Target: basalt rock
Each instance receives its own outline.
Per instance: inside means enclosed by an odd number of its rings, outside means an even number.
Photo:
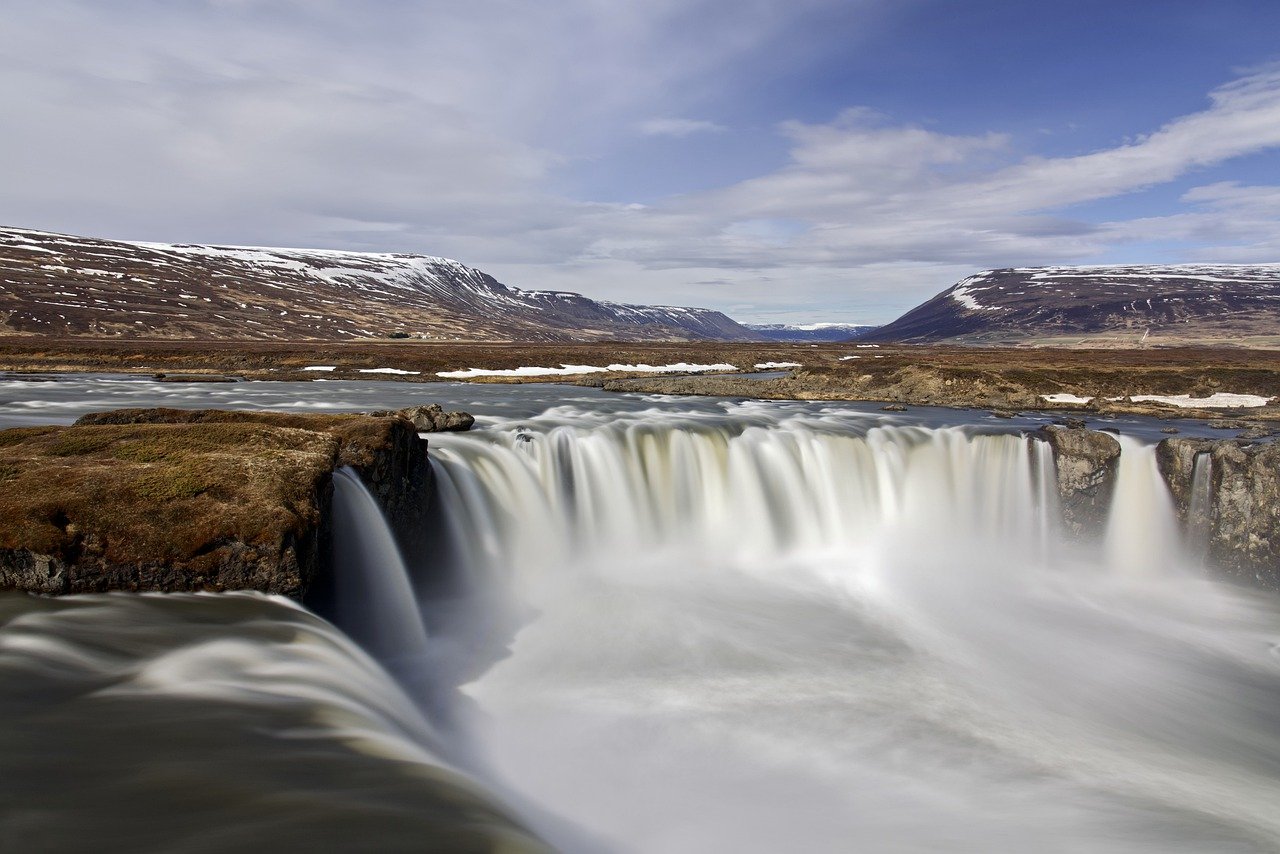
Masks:
[[[328,575],[332,474],[340,465],[354,468],[385,508],[403,547],[417,549],[424,534],[432,478],[425,445],[412,424],[402,417],[149,409],[116,411],[85,416],[73,427],[24,428],[0,432],[0,588],[50,594],[127,590],[139,591],[256,590],[299,598]]]
[[[1280,443],[1250,444],[1233,440],[1202,440],[1178,438],[1162,441],[1157,447],[1157,461],[1184,527],[1204,538],[1210,564],[1219,570],[1246,582],[1280,590]],[[1194,495],[1197,459],[1208,468],[1208,477],[1201,482],[1202,495]]]
[[[1060,504],[1065,531],[1077,538],[1101,530],[1106,520],[1117,477],[1121,447],[1115,438],[1102,432],[1056,425],[1049,425],[1036,432],[1034,436],[1047,442],[1053,450]]]
[[[445,411],[438,403],[400,410],[400,414],[409,419],[419,432],[452,432],[469,430],[473,425],[475,420],[473,416],[465,412],[457,411]]]

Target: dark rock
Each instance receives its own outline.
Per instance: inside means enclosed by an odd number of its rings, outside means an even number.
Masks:
[[[1180,432],[1178,428],[1170,426],[1161,429],[1160,433],[1171,434],[1176,434]]]
[[[1244,582],[1280,590],[1280,444],[1243,445],[1233,440],[1217,440],[1176,438],[1162,441],[1157,447],[1157,460],[1183,525],[1190,528],[1203,527],[1207,541],[1209,563],[1216,568]],[[1194,472],[1197,458],[1205,454],[1211,468],[1205,500],[1207,519],[1192,518]]]
[[[1258,425],[1254,425],[1242,430],[1236,437],[1237,440],[1242,440],[1253,441],[1266,438],[1271,436],[1275,433],[1272,429]]]
[[[1280,587],[1280,445],[1270,444],[1242,447],[1234,443],[1219,443],[1211,451],[1212,469],[1211,492],[1210,557],[1217,566],[1241,576],[1254,579],[1271,588]]]
[[[458,411],[445,412],[438,403],[425,406],[419,406],[401,410],[400,414],[409,419],[419,432],[457,432],[469,430],[473,426],[475,419],[469,413]]]
[[[1117,475],[1121,449],[1118,441],[1111,436],[1098,431],[1050,425],[1035,432],[1035,437],[1047,442],[1053,450],[1060,504],[1066,531],[1074,536],[1079,537],[1102,529],[1108,513]]]
[[[890,403],[881,407],[881,411],[896,412],[903,412],[907,411],[907,407],[904,405],[896,403]]]
[[[1052,420],[1054,424],[1061,425],[1071,429],[1084,429],[1087,425],[1086,419],[1071,417],[1066,417]]]

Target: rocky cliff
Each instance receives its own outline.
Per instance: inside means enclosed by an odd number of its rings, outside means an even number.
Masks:
[[[1280,443],[1255,444],[1229,440],[1202,440],[1178,438],[1162,441],[1157,449],[1159,464],[1184,527],[1194,531],[1203,544],[1211,564],[1241,580],[1280,590]]]
[[[1112,436],[1103,432],[1052,425],[1039,430],[1035,437],[1048,443],[1053,450],[1060,507],[1065,531],[1076,539],[1103,529],[1114,490],[1121,451],[1118,441]]]
[[[1248,441],[1171,438],[1160,442],[1156,448],[1158,464],[1191,547],[1203,548],[1208,565],[1226,576],[1251,585],[1280,590],[1280,443],[1252,443]],[[1051,426],[1035,433],[1032,438],[1048,442],[1053,450],[1065,531],[1076,538],[1099,537],[1103,531],[1118,473],[1121,446],[1111,435],[1098,431]]]
[[[397,413],[369,416],[143,409],[91,414],[73,426],[28,428],[0,432],[0,587],[53,595],[111,590],[166,591],[250,589],[300,598],[327,575],[329,518],[333,471],[342,465],[354,468],[377,497],[406,551],[423,553],[431,480],[427,449],[411,419]]]

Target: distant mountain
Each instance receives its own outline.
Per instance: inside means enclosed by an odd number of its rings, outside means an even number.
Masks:
[[[1108,343],[1120,345],[1147,343],[1280,343],[1280,264],[1252,265],[1209,265],[1199,264],[1013,268],[989,270],[965,279],[891,323],[866,335],[867,341],[942,342],[969,344],[1051,343]]]
[[[744,324],[747,328],[758,333],[768,340],[780,342],[837,342],[858,338],[877,327],[872,326],[832,323],[817,323],[805,325],[768,324]]]
[[[714,310],[684,307],[631,305],[593,300],[572,292],[519,290],[502,284],[486,273],[448,259],[421,255],[125,242],[79,237],[13,228],[0,228],[0,334],[195,339],[331,340],[406,337],[431,339],[561,341],[626,340],[763,340],[761,336]]]

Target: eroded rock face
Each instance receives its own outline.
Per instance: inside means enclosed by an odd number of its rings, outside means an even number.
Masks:
[[[1251,444],[1234,440],[1201,440],[1177,438],[1162,441],[1157,447],[1157,460],[1184,526],[1203,526],[1210,564],[1242,580],[1273,589],[1280,589],[1280,444]],[[1193,494],[1196,460],[1206,454],[1210,475],[1204,487],[1206,492],[1198,502]],[[1193,508],[1204,515],[1203,519],[1192,518]]]
[[[152,409],[116,411],[85,416],[76,426],[28,428],[0,432],[0,588],[51,594],[94,592],[109,590],[168,591],[249,589],[299,598],[327,572],[333,470],[343,465],[354,467],[385,508],[404,548],[423,535],[431,485],[426,446],[409,420],[398,416],[312,415]]]
[[[1105,524],[1115,486],[1121,449],[1117,440],[1109,434],[1090,430],[1051,425],[1036,432],[1033,436],[1049,443],[1053,450],[1059,497],[1065,531],[1076,538],[1101,530]]]

